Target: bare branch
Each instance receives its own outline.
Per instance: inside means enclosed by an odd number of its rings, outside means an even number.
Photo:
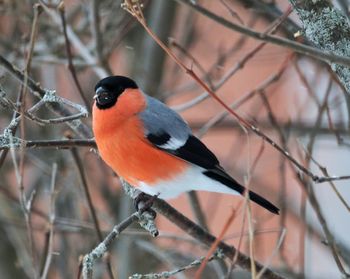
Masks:
[[[257,32],[253,30],[234,23],[227,20],[213,13],[207,9],[203,7],[192,1],[186,0],[174,0],[188,6],[207,17],[224,26],[230,29],[246,35],[255,39],[267,42],[291,49],[292,50],[301,54],[312,57],[321,61],[335,63],[346,66],[350,66],[350,58],[345,56],[341,56],[331,52],[327,52],[299,43],[280,37],[264,34]]]
[[[135,222],[140,221],[143,227],[148,227],[152,228],[151,234],[155,237],[159,234],[154,225],[154,221],[153,216],[148,215],[147,211],[140,215],[137,211],[130,216],[114,227],[113,229],[99,245],[91,252],[84,257],[83,264],[83,279],[90,279],[92,278],[94,262],[105,254],[110,247],[115,238],[116,238],[128,227]]]

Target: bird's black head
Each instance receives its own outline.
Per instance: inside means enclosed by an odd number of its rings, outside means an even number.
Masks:
[[[136,83],[128,77],[120,76],[111,76],[103,79],[98,82],[95,87],[95,94],[94,98],[96,101],[96,106],[100,109],[107,109],[111,107],[116,103],[119,96],[123,93],[125,89],[132,88],[136,89],[138,87]]]

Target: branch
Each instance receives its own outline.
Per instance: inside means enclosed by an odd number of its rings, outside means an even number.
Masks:
[[[107,236],[99,245],[88,254],[84,256],[83,265],[83,279],[92,279],[94,262],[105,254],[110,247],[115,238],[117,238],[121,233],[123,231],[132,224],[137,221],[138,221],[143,228],[147,228],[151,235],[155,237],[158,235],[158,231],[154,223],[154,216],[145,211],[141,215],[138,211],[134,213],[119,224],[115,226],[111,232]]]
[[[241,33],[258,40],[267,42],[284,47],[288,48],[294,51],[307,56],[315,58],[322,61],[340,64],[346,66],[350,66],[350,59],[346,56],[342,56],[338,55],[333,52],[328,52],[303,44],[280,37],[261,33],[253,30],[249,28],[236,24],[225,19],[213,13],[205,8],[201,6],[196,4],[196,2],[188,0],[174,0],[174,1],[185,4],[194,10],[198,12],[212,20],[222,25],[231,30]]]
[[[84,256],[83,263],[83,277],[84,279],[88,279],[92,278],[93,272],[93,266],[95,261],[103,256],[107,251],[110,247],[114,239],[120,235],[120,233],[136,221],[138,220],[138,213],[136,212],[116,226],[113,229],[101,243],[88,254]]]
[[[308,40],[325,52],[336,54],[340,56],[349,57],[350,31],[349,32],[350,27],[347,18],[327,0],[323,0],[313,1],[309,0],[305,1],[300,1],[290,0],[291,3],[295,8],[304,27],[304,33]],[[336,61],[329,60],[332,69],[336,74],[346,89],[348,94],[350,94],[350,73],[349,68],[344,65],[349,66],[349,64],[344,64],[340,65],[335,63]]]
[[[25,77],[23,73],[0,54],[0,64],[10,73],[15,77],[23,84],[24,84]],[[52,91],[42,88],[39,83],[38,83],[33,80],[28,76],[26,86],[30,89],[34,96],[38,97],[39,99],[43,98],[48,93],[48,97]],[[74,120],[72,121],[66,122],[69,127],[78,134],[84,137],[91,137],[91,130],[84,124],[79,120]],[[64,116],[70,115],[70,111],[66,108],[62,106],[54,106],[49,104],[48,107],[50,110],[59,115]],[[78,106],[77,104],[74,105]]]
[[[14,148],[18,148],[21,144],[26,148],[34,149],[35,148],[45,148],[64,149],[78,147],[86,147],[97,148],[95,141],[92,139],[80,139],[58,140],[22,140],[18,138],[14,137],[13,138],[13,142]],[[7,142],[6,137],[0,135],[0,150],[6,150],[10,149],[9,142]]]
[[[152,207],[154,209],[165,217],[171,222],[198,241],[204,244],[209,247],[215,242],[217,241],[216,237],[212,235],[189,219],[166,202],[163,200],[156,198],[155,197]],[[227,258],[233,259],[236,252],[238,256],[237,263],[242,269],[250,270],[250,260],[249,256],[245,255],[237,250],[232,246],[230,246],[220,241],[217,246]],[[255,261],[257,271],[264,269],[264,278],[275,279],[279,279],[284,278],[270,269]],[[121,180],[123,188],[127,195],[133,198],[140,192],[131,186],[123,180]]]
[[[6,95],[0,88],[0,105],[7,107],[11,109],[19,115],[15,119],[11,120],[17,125],[17,123],[22,117],[22,115],[29,119],[38,123],[39,124],[59,124],[65,122],[74,120],[89,116],[84,106],[79,105],[59,96],[53,91],[48,90],[41,100],[30,109],[26,111],[18,107],[8,99],[7,100]],[[62,117],[47,119],[43,119],[38,117],[33,114],[33,112],[38,110],[41,106],[49,104],[47,103],[55,103],[64,104],[72,107],[80,111],[76,114]],[[10,124],[11,126],[15,124]]]
[[[187,265],[171,271],[165,271],[160,273],[142,274],[133,274],[133,275],[128,278],[130,279],[153,279],[158,278],[156,279],[168,278],[172,278],[177,274],[188,270],[200,265],[205,259],[205,257],[201,257],[200,259],[195,260],[189,264]],[[206,261],[211,261],[215,259],[220,259],[222,256],[220,252],[220,250],[213,255]]]

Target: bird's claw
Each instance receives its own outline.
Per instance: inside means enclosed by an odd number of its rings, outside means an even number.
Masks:
[[[156,213],[152,208],[153,203],[157,197],[158,195],[151,196],[142,192],[133,200],[135,209],[139,212],[140,215],[146,211],[152,215],[154,220],[156,217]]]

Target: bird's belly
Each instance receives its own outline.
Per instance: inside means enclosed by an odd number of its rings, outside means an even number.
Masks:
[[[186,162],[159,149],[148,143],[143,134],[133,133],[135,134],[125,133],[121,131],[111,136],[96,140],[100,154],[106,163],[120,176],[133,186],[138,187],[141,182],[151,185],[155,184],[159,181],[170,180],[185,170],[188,165]]]

